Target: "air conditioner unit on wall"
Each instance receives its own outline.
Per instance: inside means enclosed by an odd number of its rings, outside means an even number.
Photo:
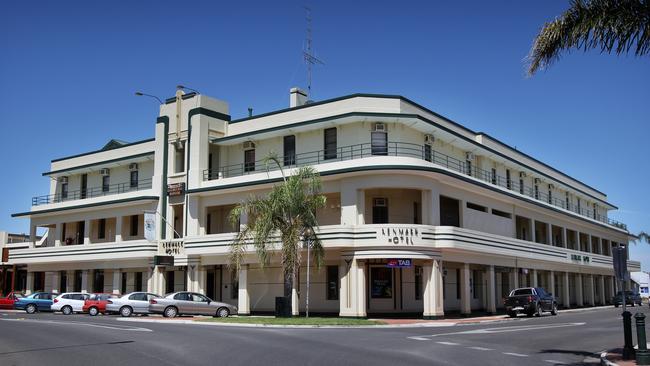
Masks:
[[[104,176],[110,175],[110,170],[107,168],[103,168],[100,170],[100,174]]]
[[[374,132],[386,132],[386,126],[384,123],[378,122],[374,124],[373,129]]]
[[[243,144],[243,148],[246,149],[254,149],[255,147],[255,143],[251,141],[245,141]]]
[[[130,163],[129,165],[129,169],[130,171],[134,171],[138,170],[138,164],[136,163]]]
[[[424,139],[425,144],[430,144],[434,143],[435,140],[433,135],[429,134],[425,134]]]
[[[68,177],[66,176],[64,177],[60,177],[59,180],[60,183],[64,184],[68,183]]]
[[[519,176],[520,178],[524,178],[528,176],[527,175],[526,172],[522,171],[520,173],[519,171]]]
[[[475,156],[473,152],[466,152],[466,160],[470,160],[470,161],[474,160]]]
[[[385,198],[374,198],[373,201],[373,206],[378,207],[386,207],[387,205],[387,199]]]

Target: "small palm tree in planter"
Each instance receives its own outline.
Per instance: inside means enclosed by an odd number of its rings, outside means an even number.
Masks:
[[[278,155],[272,154],[264,160],[268,170],[270,163],[278,166],[282,176],[282,182],[273,186],[270,192],[264,197],[252,196],[239,204],[230,212],[229,220],[237,226],[241,216],[246,216],[248,221],[230,245],[230,269],[237,277],[248,247],[252,246],[257,253],[261,267],[270,263],[270,256],[276,253],[280,255],[284,281],[284,297],[291,298],[294,284],[298,279],[301,262],[302,243],[309,242],[315,265],[320,268],[324,253],[321,242],[316,232],[318,228],[316,210],[325,207],[326,197],[320,193],[322,185],[318,172],[311,167],[299,167],[290,175],[286,177]],[[293,309],[295,313],[299,309]]]

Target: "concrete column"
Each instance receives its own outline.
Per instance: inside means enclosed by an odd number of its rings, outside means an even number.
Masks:
[[[57,223],[55,227],[55,231],[54,233],[55,237],[54,244],[55,242],[55,247],[61,246],[61,239],[63,235],[62,231],[63,227],[63,223]]]
[[[518,273],[519,269],[517,268],[513,268],[513,272],[511,272],[509,273],[510,277],[510,283],[511,289],[509,290],[513,290],[519,287],[519,275]]]
[[[206,293],[207,273],[205,269],[200,266],[199,265],[198,272],[197,284],[198,286],[197,291],[201,293]]]
[[[300,286],[298,277],[297,275],[292,284],[291,297],[291,306],[292,316],[299,316],[300,302],[299,296],[299,292]]]
[[[113,270],[112,283],[112,293],[115,294],[120,294],[121,292],[121,283],[122,273],[120,269],[115,269]]]
[[[250,315],[250,301],[249,292],[247,286],[247,279],[248,265],[242,265],[238,275],[238,315]]]
[[[365,219],[365,191],[362,189],[358,189],[357,192],[357,225],[364,225],[366,220]]]
[[[546,231],[547,243],[548,244],[552,246],[554,245],[553,241],[554,241],[552,230],[552,225],[551,223],[547,223],[546,227]]]
[[[51,272],[50,279],[51,286],[50,287],[50,291],[54,293],[58,293],[62,292],[62,289],[58,288],[60,287],[60,272],[58,271],[53,271],[55,272]]]
[[[115,225],[115,242],[120,242],[124,239],[122,239],[123,223],[123,217],[118,215],[115,219],[116,224]]]
[[[558,297],[560,295],[556,293],[555,288],[555,276],[554,271],[548,271],[548,283],[549,289],[547,289],[547,292],[551,292],[555,297]]]
[[[443,276],[442,261],[434,259],[431,263],[423,266],[424,289],[423,300],[423,318],[428,319],[434,319],[444,317],[443,296],[442,297]]]
[[[496,292],[495,273],[495,269],[493,265],[489,265],[486,272],[487,276],[487,312],[490,314],[496,314]]]
[[[568,248],[568,244],[567,239],[568,238],[567,234],[567,230],[566,228],[562,228],[562,240],[563,246],[564,248]]]
[[[605,276],[601,276],[598,276],[598,280],[599,286],[600,297],[599,301],[600,305],[606,305],[607,300],[606,302],[605,285]]]
[[[34,272],[28,271],[26,277],[26,285],[25,294],[28,295],[34,292]]]
[[[471,314],[471,299],[470,276],[470,267],[469,263],[464,263],[462,268],[460,272],[461,296],[461,315],[467,315]]]
[[[532,287],[538,287],[538,274],[537,269],[533,269],[531,274],[532,280]]]
[[[196,278],[197,265],[195,264],[193,265],[189,265],[185,274],[186,276],[186,285],[187,291],[194,292],[196,292]]]
[[[81,292],[85,293],[89,292],[89,270],[82,270],[82,274],[81,277],[82,281],[81,286]]]
[[[52,272],[47,271],[49,272],[44,272],[44,279],[43,288],[37,289],[35,287],[34,291],[39,291],[52,292]]]
[[[578,307],[584,307],[583,288],[582,274],[578,273],[577,272],[575,279],[576,283],[575,288],[576,286],[576,303]]]
[[[340,266],[341,285],[340,302],[340,311],[339,315],[343,317],[366,317],[365,282],[365,270],[361,261],[357,259],[345,259]]]
[[[588,302],[590,306],[595,306],[595,286],[594,277],[591,273],[587,276],[588,294],[587,292],[588,298]]]
[[[535,220],[531,219],[530,220],[531,228],[530,232],[531,236],[531,240],[532,242],[536,242],[536,233]]]
[[[30,231],[29,248],[34,248],[35,246],[36,240],[37,226],[33,225],[30,225]]]
[[[591,236],[590,234],[587,234],[587,245],[588,251],[589,253],[593,253],[593,250]]]
[[[84,230],[84,242],[83,240],[84,245],[90,244],[90,236],[92,228],[91,227],[91,220],[87,219],[86,221],[85,219]]]
[[[563,285],[563,297],[562,302],[565,308],[570,308],[570,289],[569,272],[564,272],[563,279],[564,280]]]
[[[72,292],[74,291],[75,271],[73,270],[67,270],[66,273],[66,289],[62,289],[62,291],[68,292]]]

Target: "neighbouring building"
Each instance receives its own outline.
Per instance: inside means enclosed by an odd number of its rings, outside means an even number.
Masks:
[[[288,108],[232,121],[227,103],[210,97],[181,91],[161,105],[152,139],[129,143],[113,140],[99,150],[52,160],[49,171],[42,174],[50,179],[49,194],[32,198],[31,210],[12,215],[30,220],[32,238],[28,242],[9,244],[8,265],[25,272],[26,290],[129,292],[143,289],[161,294],[184,289],[206,293],[209,297],[237,305],[241,314],[274,311],[275,297],[283,295],[283,282],[278,257],[262,270],[252,250],[237,277],[227,269],[229,245],[246,220],[244,216],[236,226],[227,219],[231,208],[252,194],[262,195],[282,179],[277,169],[267,170],[261,159],[276,151],[288,171],[297,166],[311,165],[320,172],[328,205],[318,213],[320,237],[326,250],[324,266],[311,272],[310,311],[359,317],[376,314],[406,313],[435,318],[450,312],[496,311],[510,290],[519,286],[543,286],[567,307],[607,304],[616,290],[612,267],[612,247],[627,246],[629,234],[625,225],[608,219],[608,212],[616,209],[604,193],[484,133],[473,131],[404,97],[392,95],[356,94],[317,102],[308,101],[305,93],[295,88],[290,91]],[[304,310],[307,275],[303,266],[293,305],[293,313]],[[144,213],[156,211],[156,240],[145,240]],[[171,254],[174,262],[161,265],[158,255]],[[43,239],[36,240],[37,227],[48,229]],[[629,260],[628,268],[638,272],[641,263]]]

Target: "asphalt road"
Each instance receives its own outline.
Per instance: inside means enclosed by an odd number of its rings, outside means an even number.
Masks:
[[[0,365],[89,365],[94,366],[161,365],[392,365],[598,365],[596,354],[605,349],[621,345],[622,339],[620,309],[602,308],[538,318],[524,318],[497,323],[429,328],[355,329],[305,329],[241,328],[212,326],[118,321],[116,316],[61,315],[45,313],[32,315],[0,312]],[[650,307],[631,308],[633,313],[641,309],[648,314]]]

